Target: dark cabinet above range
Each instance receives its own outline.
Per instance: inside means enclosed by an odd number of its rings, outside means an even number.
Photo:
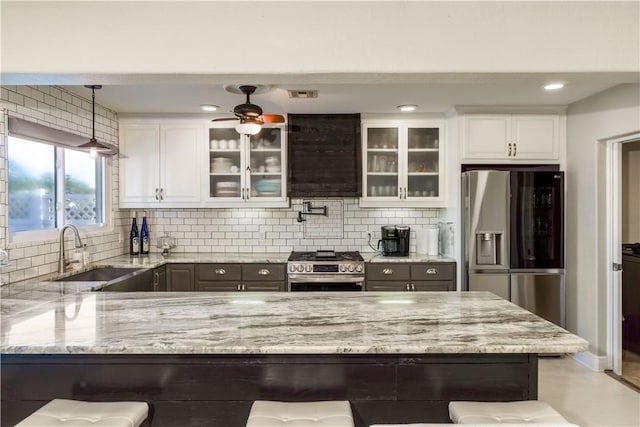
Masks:
[[[358,197],[362,196],[361,185],[361,131],[360,114],[289,114],[288,147],[288,197]]]

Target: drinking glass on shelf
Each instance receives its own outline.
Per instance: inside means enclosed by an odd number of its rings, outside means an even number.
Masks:
[[[385,156],[381,156],[379,163],[379,172],[386,172],[387,170],[387,157]]]

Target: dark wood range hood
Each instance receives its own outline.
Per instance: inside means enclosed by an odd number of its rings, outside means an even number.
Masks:
[[[288,197],[358,197],[362,196],[361,183],[361,145],[360,114],[288,114]]]

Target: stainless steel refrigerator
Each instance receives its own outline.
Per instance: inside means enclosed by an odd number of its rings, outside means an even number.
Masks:
[[[465,271],[463,275],[463,290],[492,292],[560,326],[565,327],[564,242],[564,173],[557,171],[513,171],[475,170],[462,173],[463,238],[463,250]]]

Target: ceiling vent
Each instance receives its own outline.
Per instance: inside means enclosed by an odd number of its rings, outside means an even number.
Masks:
[[[289,98],[296,99],[308,99],[317,98],[318,96],[318,91],[316,90],[288,90]]]

